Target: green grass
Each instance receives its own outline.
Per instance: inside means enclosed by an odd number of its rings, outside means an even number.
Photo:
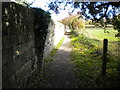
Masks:
[[[78,71],[79,77],[81,81],[82,87],[89,88],[95,88],[112,87],[116,87],[120,86],[120,76],[119,78],[120,72],[120,63],[119,59],[120,59],[117,53],[119,53],[115,50],[118,49],[118,42],[117,44],[118,39],[115,38],[114,35],[116,32],[113,30],[110,31],[110,34],[104,33],[104,31],[96,29],[87,29],[85,32],[84,30],[80,32],[78,31],[80,30],[76,30],[74,34],[73,32],[71,35],[71,45],[72,49],[71,56],[72,59],[75,63],[76,67]],[[104,38],[108,38],[109,42],[108,62],[107,63],[107,72],[106,77],[102,77],[101,75],[102,59],[102,50],[103,44],[102,39]],[[76,34],[77,32],[77,36]]]
[[[102,39],[106,38],[110,41],[118,41],[118,38],[114,36],[116,35],[114,34],[118,34],[116,33],[118,32],[113,29],[109,29],[105,30],[110,32],[108,33],[104,33],[104,29],[99,28],[101,29],[96,29],[90,28],[92,29],[85,29],[86,32],[91,35],[95,38],[99,40],[104,40]]]
[[[96,82],[96,79],[100,73],[101,63],[101,55],[97,54],[99,53],[94,53],[98,51],[99,51],[98,48],[97,49],[95,45],[90,43],[91,40],[89,38],[82,36],[84,35],[75,36],[73,35],[71,36],[72,40],[71,45],[72,49],[71,56],[72,57],[74,62],[75,62],[76,68],[77,68],[80,79],[82,82],[82,87],[90,87],[94,86],[92,87],[97,87],[95,80]]]
[[[108,48],[110,52],[114,52],[112,53],[110,54],[113,54],[115,56],[116,56],[118,52],[115,50],[118,50],[119,46],[118,48],[118,41],[120,41],[120,39],[117,37],[115,37],[115,34],[119,33],[115,30],[113,29],[108,29],[106,30],[110,32],[108,33],[104,33],[104,30],[100,28],[99,29],[93,28],[95,29],[85,29],[85,34],[83,35],[87,34],[85,35],[93,39],[100,40],[100,43],[96,43],[96,45],[100,45],[98,46],[102,48],[103,46],[103,39],[106,39],[104,38],[108,39]],[[94,40],[93,43],[95,43]]]
[[[86,24],[85,27],[88,28],[98,28],[100,27],[93,25],[95,24]],[[113,25],[109,24],[108,23],[107,28],[113,28]]]
[[[58,44],[57,43],[57,47],[56,45],[55,48],[51,51],[50,56],[53,57],[56,53],[59,48],[62,44],[64,40],[64,38],[62,38]]]
[[[57,51],[62,44],[64,40],[64,36],[54,48],[51,52],[49,56],[43,60],[46,62],[50,62],[55,60],[52,58],[57,52]]]

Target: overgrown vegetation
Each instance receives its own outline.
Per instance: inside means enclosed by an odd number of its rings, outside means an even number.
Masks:
[[[119,88],[120,86],[120,76],[119,78],[120,72],[120,63],[119,59],[120,59],[118,55],[119,52],[117,51],[118,47],[118,41],[113,42],[112,39],[113,38],[109,38],[109,41],[112,41],[112,42],[109,43],[108,57],[107,68],[107,75],[104,77],[101,76],[102,64],[102,43],[104,43],[100,40],[100,37],[95,38],[94,36],[90,37],[89,38],[90,34],[86,33],[84,34],[85,31],[83,31],[81,35],[81,33],[78,34],[78,30],[72,34],[71,35],[71,41],[72,39],[71,45],[72,49],[71,56],[73,60],[75,63],[81,82],[82,87],[87,88],[105,88],[103,87],[112,88]],[[109,34],[107,35],[110,37],[109,35]],[[96,36],[98,36],[97,34]]]

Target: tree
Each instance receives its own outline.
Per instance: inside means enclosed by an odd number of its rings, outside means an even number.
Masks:
[[[52,0],[50,1],[52,2],[48,3],[48,7],[51,8],[48,10],[52,10],[56,13],[59,13],[61,9],[62,10],[65,10],[67,6],[68,9],[68,6],[72,9],[68,12],[70,13],[74,12],[75,9],[80,9],[81,14],[80,12],[80,14],[84,15],[86,18],[87,19],[91,19],[95,21],[97,24],[101,19],[105,18],[107,21],[111,16],[112,14],[114,18],[115,17],[119,11],[116,9],[120,8],[120,2],[67,2],[59,0]],[[112,9],[109,9],[109,7],[112,7]]]
[[[119,15],[113,18],[113,25],[114,29],[118,31],[118,35],[117,33],[116,36],[120,36],[120,13]]]
[[[77,14],[75,15],[70,15],[66,18],[65,18],[60,22],[67,26],[71,29],[73,30],[83,28],[85,27],[85,24],[83,20],[78,17],[81,17]]]
[[[64,10],[70,7],[71,8],[68,13],[70,13],[70,14],[74,12],[75,9],[79,9],[81,11],[79,11],[80,13],[78,14],[83,15],[85,16],[85,20],[90,20],[88,19],[93,20],[91,21],[95,23],[95,25],[102,24],[100,25],[106,27],[107,23],[109,23],[112,15],[113,19],[115,16],[115,19],[117,15],[118,15],[120,7],[120,1],[118,2],[67,2],[59,0],[51,0],[51,1],[48,5],[49,9],[50,8],[49,10],[52,10],[56,12],[54,13],[60,13],[60,10]],[[117,26],[118,28],[117,28],[118,32],[120,32],[119,30],[120,30],[116,23],[113,24],[115,29],[116,27]],[[104,24],[100,22],[104,19],[107,21]],[[104,30],[105,32],[105,27]],[[111,6],[111,10],[110,8]],[[116,22],[118,22],[117,20]]]

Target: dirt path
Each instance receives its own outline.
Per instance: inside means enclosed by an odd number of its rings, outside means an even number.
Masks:
[[[44,88],[79,88],[80,84],[79,86],[80,82],[79,79],[78,79],[76,71],[74,67],[74,63],[70,60],[70,52],[71,50],[70,45],[70,41],[69,36],[65,36],[65,39],[63,43],[59,49],[54,57],[53,56],[54,61],[46,63],[43,65],[47,67],[45,70],[46,73],[45,74],[43,77],[44,80],[41,81],[44,81],[40,83],[38,80],[37,82],[39,82],[41,87]],[[38,85],[37,87],[39,87]]]

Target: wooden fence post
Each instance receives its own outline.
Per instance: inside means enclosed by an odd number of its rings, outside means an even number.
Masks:
[[[107,51],[108,41],[109,40],[105,39],[103,41],[103,57],[102,70],[102,77],[106,75],[106,70],[107,58]]]

